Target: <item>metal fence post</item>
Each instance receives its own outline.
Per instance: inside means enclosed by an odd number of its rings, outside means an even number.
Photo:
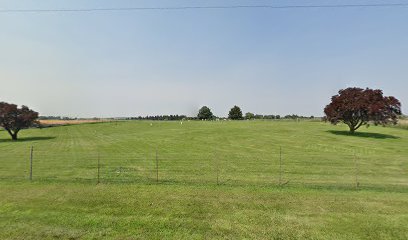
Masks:
[[[279,166],[280,164],[279,173],[279,185],[283,184],[282,183],[282,147],[280,147],[279,158]]]
[[[158,154],[158,150],[156,146],[156,152],[155,156],[156,162],[156,181],[158,184],[159,180],[159,169]]]
[[[32,175],[33,167],[33,146],[31,146],[30,151],[30,171],[29,180],[32,181],[32,177],[33,173]]]
[[[100,155],[98,151],[97,162],[97,184],[100,184]]]
[[[355,187],[357,191],[359,188],[358,176],[359,172],[358,169],[358,165],[357,160],[356,153],[354,150],[354,156],[355,172]]]
[[[217,157],[215,149],[214,151],[214,161],[216,168],[216,177],[217,185],[219,185],[219,161],[217,161]]]

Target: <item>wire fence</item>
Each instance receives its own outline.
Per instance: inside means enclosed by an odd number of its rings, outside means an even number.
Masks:
[[[66,181],[73,182],[116,183],[133,183],[137,182],[150,183],[174,183],[197,184],[281,186],[300,186],[352,188],[358,189],[365,188],[408,188],[407,166],[403,164],[402,156],[396,156],[387,161],[364,154],[349,153],[335,154],[320,154],[316,152],[287,152],[278,148],[275,153],[263,154],[232,154],[227,152],[213,151],[198,154],[163,152],[159,149],[143,152],[107,154],[102,152],[66,152],[52,153],[44,149],[29,148],[24,151],[1,153],[0,180]]]

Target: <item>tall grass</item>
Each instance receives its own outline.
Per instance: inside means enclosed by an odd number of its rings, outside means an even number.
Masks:
[[[403,129],[408,130],[408,119],[404,118],[404,119],[399,120],[398,124],[396,125],[395,126],[395,127]]]

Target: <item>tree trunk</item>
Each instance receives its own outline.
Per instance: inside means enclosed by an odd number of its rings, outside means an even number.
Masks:
[[[18,140],[17,133],[13,133],[12,135],[11,133],[12,140],[14,141]]]
[[[346,123],[349,127],[351,135],[352,134],[354,134],[356,130],[360,128],[363,124],[364,124],[366,123],[362,120],[361,120],[357,122],[346,122]]]
[[[6,129],[7,131],[10,135],[13,141],[19,140],[18,139],[17,134],[18,136],[18,131],[14,132],[12,130],[8,129]]]
[[[352,134],[354,134],[356,129],[356,125],[354,123],[350,122],[344,122],[348,125],[349,129],[349,132]]]

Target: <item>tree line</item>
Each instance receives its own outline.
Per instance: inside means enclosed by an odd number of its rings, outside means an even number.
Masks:
[[[79,120],[78,118],[74,117],[70,117],[56,116],[39,116],[38,120]]]
[[[187,116],[185,115],[179,115],[175,114],[177,115],[162,115],[148,116],[142,117],[143,116],[134,117],[130,117],[124,119],[126,120],[150,120],[167,121],[179,121],[187,119]]]
[[[256,114],[249,112],[245,113],[245,115],[243,115],[241,108],[235,105],[235,106],[231,108],[228,115],[228,119],[233,120],[244,120],[265,119],[294,119],[292,120],[299,119],[313,119],[316,117],[312,116],[308,117],[296,115],[296,114],[282,116],[278,115],[266,115]],[[197,117],[197,119],[202,120],[210,120],[219,119],[212,112],[210,108],[206,106],[203,106],[199,111]]]

